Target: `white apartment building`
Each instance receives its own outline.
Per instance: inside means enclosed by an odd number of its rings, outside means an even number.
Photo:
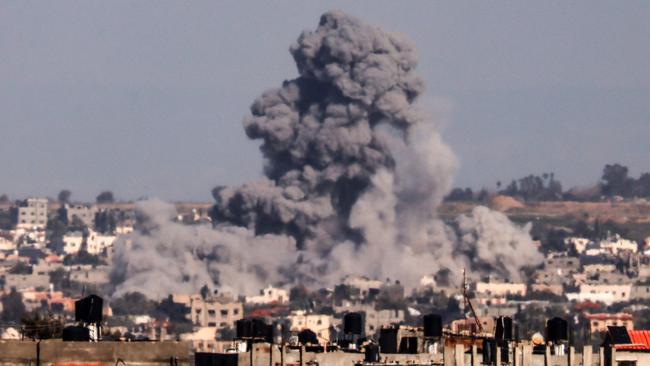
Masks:
[[[26,200],[26,205],[18,208],[18,216],[17,229],[24,229],[33,230],[38,229],[45,229],[47,225],[47,213],[48,201],[44,198],[30,198]]]
[[[272,286],[268,286],[260,291],[260,295],[254,296],[246,296],[246,303],[256,304],[285,303],[289,302],[289,294],[287,290],[281,288],[277,288]]]
[[[113,235],[106,235],[95,232],[91,230],[86,240],[87,244],[87,250],[89,254],[98,255],[103,253],[105,249],[111,248],[113,244],[117,237]]]
[[[86,250],[89,254],[96,255],[102,254],[107,249],[111,247],[116,239],[116,236],[112,235],[106,235],[90,230],[87,237],[85,238],[86,242]],[[75,254],[79,252],[84,242],[84,235],[80,232],[74,232],[63,236],[64,245],[63,250],[65,254]]]

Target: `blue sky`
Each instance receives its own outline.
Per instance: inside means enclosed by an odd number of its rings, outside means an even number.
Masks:
[[[5,1],[0,4],[0,189],[14,199],[31,195],[55,195],[62,187],[72,190],[74,199],[93,199],[100,190],[111,189],[122,200],[152,195],[172,200],[210,200],[210,189],[217,184],[235,184],[260,178],[262,162],[257,143],[246,140],[240,121],[257,95],[298,74],[287,49],[303,29],[314,29],[322,12],[339,8],[383,28],[404,33],[416,42],[420,55],[419,73],[427,82],[426,100],[445,99],[452,107],[443,134],[462,162],[455,184],[478,188],[525,175],[552,171],[567,186],[595,183],[604,164],[618,161],[630,167],[633,175],[650,169],[650,3],[642,1],[611,2],[589,1],[510,2],[416,1],[301,2],[143,1]]]

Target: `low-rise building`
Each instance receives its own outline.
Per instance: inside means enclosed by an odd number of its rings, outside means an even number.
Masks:
[[[607,238],[599,243],[600,247],[608,251],[614,255],[616,255],[620,252],[624,251],[628,251],[632,253],[637,253],[638,249],[638,245],[635,241],[623,238],[617,234]]]
[[[17,228],[30,230],[39,229],[45,229],[47,225],[48,216],[47,218],[48,201],[44,198],[28,198],[23,206],[18,207]]]
[[[205,327],[213,327],[219,329],[228,327],[235,328],[235,322],[243,318],[243,304],[235,300],[228,296],[219,296],[209,297],[205,299],[200,295],[192,295],[190,299],[190,318],[194,325]]]
[[[509,295],[513,295],[526,296],[527,291],[527,287],[525,283],[491,282],[476,282],[476,293],[483,294],[497,297],[501,297]]]
[[[605,273],[610,273],[616,271],[616,266],[613,261],[609,260],[605,257],[599,256],[587,256],[582,259],[583,272],[588,276],[596,274]]]
[[[76,266],[72,266],[69,270],[69,277],[70,281],[76,282],[89,285],[103,285],[109,283],[110,273],[110,267],[106,265],[99,265],[95,266],[87,265],[78,265]]]
[[[629,301],[631,292],[632,284],[612,284],[590,283],[585,283],[580,285],[579,293],[575,294],[566,294],[570,301],[571,300],[583,301],[587,300],[595,302],[602,302],[608,305],[618,302],[622,302]]]
[[[50,279],[48,274],[5,274],[5,282],[4,289],[10,289],[14,288],[19,291],[31,288],[44,290],[49,288],[50,283]]]
[[[87,251],[89,254],[98,255],[104,253],[104,251],[111,247],[116,239],[116,236],[112,235],[106,235],[102,234],[92,231],[91,230],[86,240],[87,244]]]
[[[260,295],[254,296],[246,296],[246,303],[255,304],[265,304],[278,303],[280,304],[289,302],[289,294],[287,290],[281,288],[277,288],[272,286],[268,286],[260,291]]]
[[[83,244],[84,236],[83,238],[83,233],[79,232],[73,232],[67,234],[63,236],[63,252],[68,255],[75,254],[79,252]]]
[[[320,343],[324,345],[328,343],[331,339],[330,329],[332,325],[332,316],[323,314],[309,314],[302,310],[294,311],[286,318],[290,321],[290,331],[295,332],[299,332],[306,329],[313,331],[317,336]]]
[[[0,236],[0,251],[12,251],[16,249],[17,247],[13,240],[4,236]]]
[[[373,305],[357,303],[353,304],[345,303],[341,306],[335,306],[333,310],[337,313],[342,314],[350,312],[360,312],[365,314],[365,319],[364,323],[365,327],[365,334],[368,336],[372,336],[383,326],[391,324],[400,324],[405,321],[405,314],[404,310],[392,309],[387,309],[377,310]]]
[[[564,241],[567,246],[572,246],[575,248],[576,252],[580,254],[583,253],[591,241],[590,239],[579,237],[569,237],[564,239]]]
[[[95,205],[77,204],[66,204],[65,207],[66,218],[68,223],[72,223],[77,220],[84,224],[88,228],[93,228],[94,226],[95,216],[97,212],[97,208]]]
[[[593,334],[606,332],[608,326],[620,326],[624,327],[628,330],[634,330],[633,315],[626,313],[583,313],[583,318],[589,322],[590,332]]]
[[[380,290],[383,285],[383,282],[378,280],[370,280],[369,278],[361,276],[349,276],[344,279],[343,283],[348,286],[356,290],[354,295],[358,296],[359,298],[364,299],[373,294],[378,294]]]
[[[639,283],[632,285],[631,298],[631,300],[650,300],[650,283]]]

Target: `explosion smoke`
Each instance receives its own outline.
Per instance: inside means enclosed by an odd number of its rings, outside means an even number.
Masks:
[[[214,191],[216,202],[212,215],[216,228],[188,227],[171,223],[167,206],[159,202],[141,204],[138,209],[156,224],[152,230],[138,232],[117,248],[113,273],[118,293],[136,289],[157,297],[175,291],[196,291],[205,283],[246,292],[265,283],[302,281],[323,285],[337,283],[344,275],[357,274],[380,278],[396,278],[413,285],[423,275],[447,268],[453,272],[465,266],[495,271],[503,276],[518,278],[521,266],[538,263],[541,259],[528,234],[529,228],[515,226],[503,215],[481,207],[458,219],[460,237],[437,217],[436,209],[451,186],[458,161],[431,122],[415,103],[423,89],[423,81],[414,74],[417,58],[414,45],[405,38],[368,25],[339,11],[323,14],[315,31],[303,33],[291,48],[300,77],[284,82],[280,88],[268,90],[252,104],[250,116],[243,121],[246,135],[262,141],[266,179],[238,187],[222,187]],[[153,281],[158,282],[164,277],[167,288],[148,287]]]

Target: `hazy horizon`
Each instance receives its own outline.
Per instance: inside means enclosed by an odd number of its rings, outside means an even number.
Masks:
[[[209,201],[211,187],[248,182],[262,176],[262,158],[257,143],[247,140],[241,122],[253,100],[264,91],[298,75],[288,49],[303,30],[315,27],[322,12],[337,7],[377,26],[404,34],[416,43],[421,58],[417,70],[428,86],[421,104],[444,118],[443,136],[462,161],[454,185],[479,189],[533,173],[554,172],[565,188],[596,183],[605,164],[618,162],[629,167],[633,176],[649,171],[650,135],[650,46],[650,3],[629,1],[612,7],[610,2],[530,3],[409,2],[303,3],[298,2],[238,3],[143,1],[94,2],[68,1],[45,3],[25,1],[3,3],[0,15],[0,103],[0,165],[3,169],[0,191],[13,199],[36,195],[55,197],[61,188],[73,191],[72,200],[92,200],[101,190],[113,190],[117,199],[129,200],[145,196],[177,201]]]

